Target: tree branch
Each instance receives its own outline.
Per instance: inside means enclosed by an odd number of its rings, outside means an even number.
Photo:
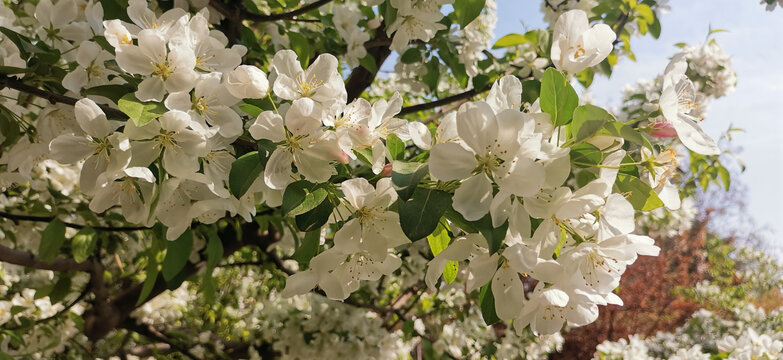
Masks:
[[[453,95],[434,101],[402,108],[399,115],[404,115],[418,112],[431,109],[462,100],[467,100],[475,96],[490,90],[492,85],[488,85],[483,88],[478,90],[474,89],[471,89],[461,93]]]
[[[0,261],[13,264],[37,269],[61,272],[78,271],[92,272],[94,266],[89,262],[78,263],[71,259],[57,258],[49,262],[45,262],[39,259],[36,255],[29,252],[12,249],[8,247],[0,245]]]
[[[148,230],[149,228],[143,226],[127,227],[96,226],[85,225],[63,222],[64,226],[76,229],[81,229],[86,227],[90,227],[96,230],[115,232],[126,232],[144,230]],[[52,221],[57,217],[53,216],[38,216],[18,214],[12,214],[4,211],[0,211],[0,218],[5,218],[10,220],[19,221],[48,222]]]
[[[364,44],[367,52],[373,59],[376,65],[376,68],[380,69],[385,60],[391,53],[389,46],[391,43],[390,39],[386,33],[384,22],[375,31],[374,37]],[[346,83],[347,98],[349,102],[359,97],[369,85],[371,85],[377,74],[368,70],[361,66],[353,70]],[[385,44],[377,46],[370,44]]]
[[[25,83],[17,78],[8,76],[0,77],[0,86],[7,88],[13,89],[33,95],[48,100],[51,104],[60,103],[74,105],[80,99],[78,99],[64,95],[53,93]],[[109,115],[119,118],[127,119],[127,115],[121,111],[105,105],[97,104],[106,115]]]
[[[217,0],[211,0],[210,5],[223,15],[235,22],[240,22],[243,20],[247,20],[257,22],[266,22],[282,20],[293,21],[307,21],[309,20],[295,19],[296,16],[306,13],[319,7],[329,3],[333,0],[319,0],[289,12],[265,15],[248,12],[244,7],[236,7],[236,5],[229,5]]]
[[[102,339],[111,331],[123,325],[127,320],[132,312],[138,307],[136,303],[142,291],[143,283],[137,284],[121,292],[109,301],[106,305],[110,311],[104,312],[95,308],[86,311],[84,315],[84,335],[93,340]],[[277,232],[271,225],[263,235],[259,226],[256,222],[242,223],[239,234],[232,226],[228,226],[220,232],[219,236],[223,243],[224,257],[229,256],[241,248],[248,245],[257,245],[265,248],[279,238]],[[169,288],[163,277],[162,273],[159,273],[147,298],[151,300]],[[196,274],[203,266],[204,260],[196,264],[188,263],[183,271],[186,278]]]
[[[173,349],[187,357],[194,360],[198,360],[199,359],[186,348],[174,342],[165,335],[156,330],[153,326],[139,324],[131,319],[127,319],[123,324],[122,328],[135,332],[148,338],[151,340],[167,344]]]

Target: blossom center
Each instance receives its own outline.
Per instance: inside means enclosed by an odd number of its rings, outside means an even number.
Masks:
[[[302,97],[308,97],[312,95],[319,88],[324,85],[324,82],[317,79],[315,75],[312,75],[310,79],[306,79],[303,73],[300,80],[298,84],[298,91]]]

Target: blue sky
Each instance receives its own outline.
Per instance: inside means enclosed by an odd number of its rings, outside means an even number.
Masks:
[[[728,31],[713,35],[732,58],[738,81],[736,90],[725,97],[711,103],[706,119],[702,124],[705,131],[716,139],[731,125],[747,130],[734,136],[733,145],[742,149],[740,156],[748,168],[738,179],[747,186],[748,192],[745,201],[750,214],[759,226],[766,226],[774,233],[769,237],[779,250],[783,244],[776,238],[783,235],[783,8],[769,13],[755,0],[671,0],[671,10],[661,17],[662,31],[658,41],[649,37],[633,39],[632,45],[638,61],[621,60],[611,79],[597,77],[590,92],[599,103],[610,105],[620,103],[622,86],[642,78],[651,78],[662,72],[668,62],[668,58],[678,50],[672,45],[681,41],[694,45],[703,42],[710,26]],[[495,33],[497,37],[510,33],[520,33],[526,29],[544,27],[539,1],[527,0],[498,0],[499,20]]]

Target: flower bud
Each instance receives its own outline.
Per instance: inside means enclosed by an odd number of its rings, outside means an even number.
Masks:
[[[663,121],[659,121],[652,125],[652,129],[655,129],[651,133],[653,136],[661,138],[673,138],[677,136],[677,133],[671,123]]]
[[[240,98],[262,98],[266,96],[269,87],[269,83],[264,72],[254,66],[245,65],[241,65],[227,75],[225,79],[225,84],[228,91],[235,97]]]

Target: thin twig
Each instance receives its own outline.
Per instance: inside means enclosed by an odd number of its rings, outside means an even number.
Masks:
[[[99,226],[94,226],[70,223],[68,222],[63,222],[64,226],[76,229],[80,229],[90,227],[96,230],[115,232],[126,232],[143,230],[147,230],[148,228],[143,226],[125,227]],[[0,211],[0,218],[5,218],[10,220],[19,221],[49,222],[53,221],[57,217],[53,216],[38,216],[18,214],[12,214],[4,211]]]
[[[306,13],[319,7],[329,3],[333,0],[319,0],[289,12],[270,14],[269,15],[252,13],[243,8],[236,8],[235,5],[229,5],[218,0],[211,0],[210,5],[223,15],[234,20],[247,20],[255,22],[266,22],[282,20],[293,21],[312,21],[308,19],[296,19],[296,16]]]
[[[25,83],[17,78],[13,77],[5,76],[0,78],[0,86],[7,88],[13,89],[33,95],[48,100],[51,104],[60,103],[71,105],[75,105],[78,99],[64,95],[53,93]],[[98,107],[107,115],[119,118],[128,119],[127,115],[121,111],[105,105],[98,104]]]

